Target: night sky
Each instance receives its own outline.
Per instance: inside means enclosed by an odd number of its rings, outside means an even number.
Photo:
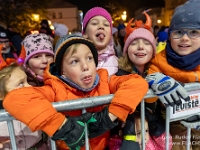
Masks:
[[[115,1],[117,2],[126,9],[129,14],[130,15],[134,16],[134,11],[142,7],[148,7],[146,8],[157,7],[164,7],[164,0],[66,0],[66,1],[71,3],[75,5],[81,10],[82,10],[84,14],[91,8],[95,6],[99,6],[103,7],[109,3],[110,2]]]

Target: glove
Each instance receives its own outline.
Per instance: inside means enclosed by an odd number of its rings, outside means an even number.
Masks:
[[[103,134],[104,133],[108,131],[118,125],[118,121],[113,122],[110,118],[108,114],[109,113],[108,111],[108,107],[106,107],[100,112],[93,113],[91,118],[89,122],[88,121],[89,131],[89,138],[93,138]]]
[[[159,136],[165,132],[165,126],[164,122],[160,119],[158,117],[156,113],[150,110],[150,108],[146,107],[145,110],[145,115],[148,121],[149,130],[149,134],[152,136]]]
[[[132,149],[136,150],[140,150],[140,147],[138,142],[136,142],[136,136],[135,127],[135,123],[134,114],[130,114],[132,115],[128,115],[124,128],[122,130],[124,138],[124,139],[120,148],[120,150],[128,150]]]
[[[128,115],[128,117],[127,117],[125,125],[123,129],[122,130],[124,136],[130,135],[133,136],[133,140],[134,138],[136,142],[136,138],[135,125],[134,113],[130,114],[132,115]]]
[[[200,115],[195,115],[193,116],[192,116],[188,118],[183,121],[181,121],[181,124],[188,128],[193,128],[197,130],[200,130]]]
[[[53,137],[52,135],[52,140],[63,140],[71,150],[77,150],[81,148],[84,145],[85,141],[85,128],[84,123],[88,121],[91,117],[91,113],[86,113],[82,115],[77,117],[70,117],[66,118],[68,119],[66,123],[63,125],[61,129],[54,133]]]
[[[140,146],[138,142],[133,141],[123,140],[122,144],[119,150],[140,150]]]
[[[152,88],[154,92],[159,98],[161,101],[165,106],[169,106],[169,105],[173,106],[174,104],[179,105],[181,104],[181,100],[180,98],[184,99],[185,101],[189,101],[190,99],[188,94],[184,88],[178,82],[172,78],[161,73],[155,73],[147,76],[146,79],[149,84],[150,88]]]

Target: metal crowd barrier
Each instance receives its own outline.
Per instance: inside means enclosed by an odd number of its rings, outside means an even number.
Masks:
[[[58,111],[68,111],[73,110],[80,109],[84,110],[81,112],[85,113],[85,108],[87,108],[101,105],[108,104],[110,103],[113,97],[113,94],[110,94],[110,95],[94,97],[79,99],[75,100],[71,100],[59,102],[55,102],[53,103],[53,107]],[[12,148],[13,150],[17,150],[15,136],[14,131],[13,124],[12,120],[15,120],[9,113],[4,110],[1,110],[0,113],[0,122],[5,121],[7,121],[9,134],[10,136]],[[166,150],[169,150],[169,124],[170,122],[183,119],[189,117],[187,114],[183,117],[181,118],[177,118],[173,120],[170,120],[170,109],[171,108],[167,107],[166,112]],[[144,121],[145,119],[145,110],[144,112],[145,105],[144,100],[142,100],[141,105],[141,119],[142,139],[142,150],[146,149],[145,148],[145,135],[144,137],[145,131]],[[200,90],[200,83],[189,83],[184,85],[186,86],[184,87],[188,92],[193,91]],[[147,98],[158,97],[153,93],[154,92],[150,89],[147,93],[144,99]],[[51,146],[52,150],[56,150],[56,146],[54,141],[52,139],[51,142]],[[86,135],[86,150],[89,150],[88,142],[88,138]],[[191,129],[189,128],[187,133],[190,135]],[[189,150],[188,148],[190,147],[189,142],[186,149]]]

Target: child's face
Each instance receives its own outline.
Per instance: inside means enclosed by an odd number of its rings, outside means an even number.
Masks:
[[[143,66],[149,62],[152,58],[153,54],[153,48],[150,42],[144,39],[135,39],[135,41],[134,39],[128,48],[128,52],[127,50],[129,58],[135,66]]]
[[[96,17],[91,18],[87,25],[84,35],[84,37],[94,42],[95,45],[98,50],[102,50],[102,49],[106,48],[109,43],[110,42],[112,33],[111,34],[111,29],[109,21],[105,18],[101,16],[94,16]]]
[[[1,49],[2,53],[8,53],[10,48],[10,46],[9,39],[0,38],[0,44],[2,44],[2,51]]]
[[[47,53],[39,53],[41,54],[36,54],[29,59],[28,64],[29,68],[36,74],[40,76],[43,76],[44,74],[44,70],[46,69],[47,65],[53,62],[53,56]]]
[[[6,88],[7,92],[9,92],[15,89],[21,88],[23,87],[27,87],[31,86],[27,83],[27,76],[24,71],[19,68],[17,68],[13,70],[10,77],[7,81],[6,84]]]
[[[62,69],[62,76],[69,79],[75,83],[79,86],[84,89],[88,89],[92,87],[94,83],[96,76],[96,67],[92,52],[90,51],[89,47],[84,44],[80,44],[77,48],[77,50],[75,51],[73,51],[73,47],[72,47],[67,55],[63,58]]]
[[[142,138],[141,125],[141,119],[135,119],[135,125],[136,137],[136,141],[140,144],[140,148],[142,143],[141,142]],[[145,119],[145,144],[148,142],[150,138],[148,126],[148,123]]]
[[[200,48],[200,37],[195,38],[191,38],[187,36],[189,35],[185,34],[180,38],[176,39],[172,38],[172,32],[170,35],[170,40],[172,49],[178,54],[182,56],[187,55],[195,51],[199,48]],[[182,30],[186,31],[189,29],[184,29]],[[194,30],[193,32],[195,32]]]

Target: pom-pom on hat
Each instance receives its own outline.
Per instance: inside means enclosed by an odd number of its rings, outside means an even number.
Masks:
[[[0,38],[3,39],[8,39],[9,38],[8,33],[6,29],[4,27],[0,26]]]
[[[112,34],[116,34],[114,33],[118,32],[118,29],[114,27],[112,29]]]
[[[64,36],[68,34],[68,27],[66,25],[58,23],[54,23],[53,26],[54,24],[54,31],[56,36],[61,36],[59,37]]]
[[[55,55],[54,60],[58,74],[62,75],[61,74],[61,69],[63,58],[63,57],[65,53],[68,48],[69,47],[74,44],[78,43],[87,45],[90,49],[93,55],[93,56],[96,66],[98,65],[98,55],[97,50],[94,44],[89,40],[80,36],[76,35],[67,35],[69,36],[64,36],[58,39],[58,40],[55,47],[56,54]]]
[[[26,65],[28,61],[33,55],[41,53],[46,53],[50,54],[54,56],[53,47],[50,37],[48,35],[41,33],[37,34],[31,34],[26,37],[25,38],[22,42],[23,47],[24,46],[26,53],[26,57],[24,63],[24,65]]]
[[[132,42],[134,40],[140,38],[144,39],[150,42],[153,48],[153,53],[155,57],[156,51],[156,43],[154,35],[148,30],[144,28],[138,28],[134,30],[128,37],[125,42],[124,48],[123,51],[124,54],[127,52],[128,48]]]
[[[110,24],[111,29],[112,31],[112,19],[110,13],[108,11],[101,7],[95,7],[93,8],[88,11],[87,12],[84,17],[83,22],[83,29],[82,34],[84,34],[84,32],[88,23],[90,20],[92,18],[96,16],[102,16],[106,18]]]
[[[183,28],[194,28],[199,29],[200,27],[200,0],[188,0],[187,2],[182,5],[181,5],[176,8],[174,13],[171,19],[170,24],[169,31],[176,29]]]

